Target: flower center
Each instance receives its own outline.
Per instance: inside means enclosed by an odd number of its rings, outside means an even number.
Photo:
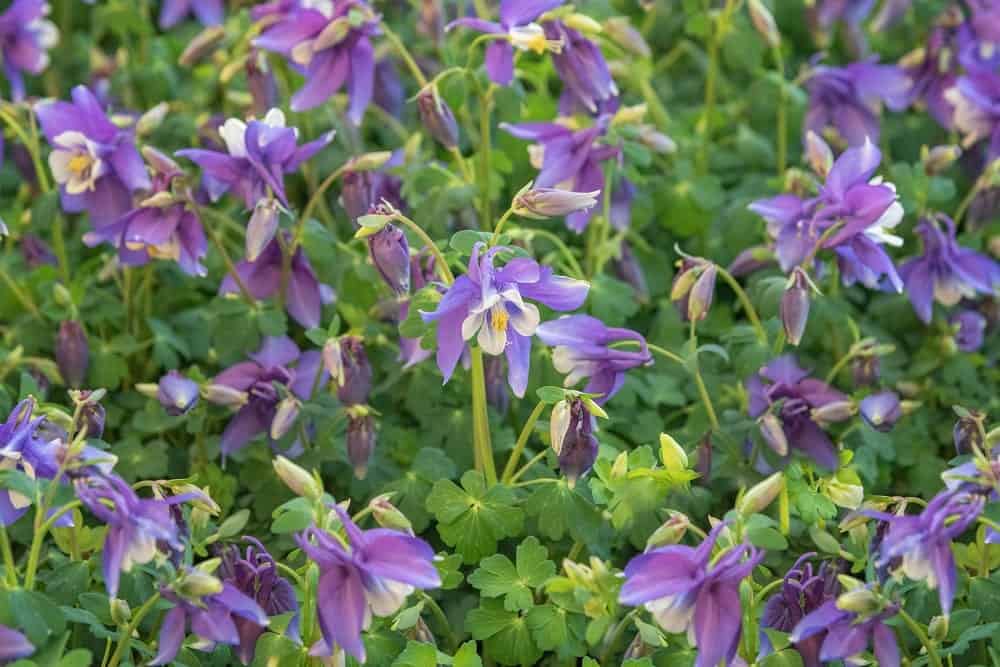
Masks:
[[[70,171],[75,175],[82,178],[86,172],[90,169],[94,161],[91,155],[84,153],[80,153],[73,156],[69,161],[68,166]]]
[[[490,314],[490,326],[496,331],[505,331],[509,320],[509,315],[505,307],[501,305],[491,309]]]
[[[559,40],[550,40],[546,38],[543,28],[534,22],[523,26],[515,26],[509,30],[509,35],[512,45],[521,50],[532,51],[538,54],[543,54],[548,50],[559,54],[563,43]]]

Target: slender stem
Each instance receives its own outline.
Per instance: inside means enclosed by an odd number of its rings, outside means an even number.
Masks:
[[[486,92],[480,96],[480,125],[479,129],[480,167],[480,181],[479,186],[481,191],[480,212],[480,227],[484,226],[492,219],[491,210],[490,190],[491,160],[491,112],[494,84],[490,84]]]
[[[708,61],[708,66],[705,83],[704,109],[699,129],[702,139],[698,160],[698,169],[700,173],[706,173],[708,168],[712,120],[714,113],[716,90],[716,81],[718,74],[718,26],[716,22],[710,21],[710,32],[707,51]]]
[[[460,644],[459,637],[455,634],[447,617],[443,610],[435,600],[430,595],[425,592],[421,591],[420,596],[434,616],[443,627],[447,634],[447,638],[452,652],[456,651]]]
[[[548,452],[548,449],[544,449],[526,463],[509,479],[508,484],[511,485],[516,485],[518,479],[522,476],[533,466],[544,458],[545,458]]]
[[[684,359],[678,355],[663,348],[657,345],[646,343],[649,350],[685,367],[686,363]],[[628,342],[633,342],[631,341],[623,341],[623,343]]]
[[[772,49],[772,55],[775,62],[775,68],[780,79],[780,88],[777,109],[777,174],[779,178],[783,176],[786,168],[787,158],[787,146],[788,142],[787,131],[787,94],[785,84],[785,67],[780,45],[774,45]]]
[[[222,257],[228,273],[232,276],[244,299],[251,305],[255,305],[255,300],[244,281],[239,274],[222,240],[217,231],[213,226],[206,224],[204,227],[208,234],[210,239]],[[209,208],[203,208],[197,204],[193,199],[190,204],[194,207],[196,215],[201,218],[204,213],[209,213],[210,216],[220,220],[227,219],[223,214]]]
[[[840,358],[826,376],[826,383],[831,384],[840,372],[855,356],[853,348]]]
[[[421,88],[428,86],[428,81],[405,45],[399,37],[386,25],[382,22],[380,28],[383,34],[389,41],[395,49],[418,83]]]
[[[512,206],[501,217],[494,228],[493,234],[489,242],[490,247],[494,246],[498,241],[503,228],[506,223],[514,213]]]
[[[283,563],[275,561],[275,564],[278,569],[293,579],[301,589],[303,586],[303,579],[293,568]]]
[[[64,224],[64,219],[61,213],[56,212],[54,216],[52,231],[53,249],[56,256],[60,274],[63,281],[67,286],[70,282],[70,271],[65,239]]]
[[[446,285],[451,285],[454,281],[454,277],[443,254],[435,243],[419,225],[409,218],[397,212],[393,215],[393,219],[404,224],[409,228],[422,240],[425,245],[434,256],[436,261],[436,266],[442,278]]]
[[[82,506],[81,501],[75,500],[63,506],[54,512],[43,522],[36,520],[37,527],[34,533],[28,556],[24,580],[24,589],[33,590],[35,583],[37,570],[40,564],[40,556],[45,537],[58,519],[68,512]],[[36,516],[41,516],[47,503],[40,503],[36,511]]]
[[[482,349],[474,345],[471,349],[471,365],[472,403],[474,430],[474,446],[479,455],[480,462],[488,487],[497,484],[497,478],[493,456],[489,426],[487,407],[485,383],[485,373]]]
[[[577,279],[585,279],[586,275],[581,265],[567,245],[556,235],[547,230],[535,229],[515,229],[516,234],[512,234],[512,236],[519,237],[523,236],[530,240],[535,236],[539,236],[553,243],[560,251],[566,261],[568,267]]]
[[[699,394],[704,405],[710,422],[714,431],[720,431],[720,423],[716,413],[706,386],[700,372],[700,368],[696,364],[693,374],[694,378]]]
[[[0,525],[0,551],[2,553],[5,571],[5,577],[8,587],[12,588],[17,586],[17,569],[10,541],[5,526]]]
[[[767,344],[767,334],[763,327],[755,309],[747,294],[739,283],[727,270],[720,266],[716,266],[718,275],[732,288],[741,304],[741,305],[757,334],[758,338],[762,344]]]
[[[953,217],[956,226],[960,226],[965,215],[972,202],[984,186],[985,180],[981,177],[975,181],[973,186],[960,203]]]
[[[542,401],[539,401],[529,416],[522,429],[511,454],[504,469],[501,481],[508,484],[515,471],[518,463],[538,419],[544,410],[546,403]]]
[[[617,644],[629,623],[637,614],[641,608],[637,607],[623,617],[609,637],[604,646],[599,663],[602,665],[610,664],[610,658],[615,645]]]
[[[5,269],[0,268],[0,278],[6,285],[14,296],[29,313],[36,319],[43,320],[40,312],[32,299],[30,294],[20,289],[16,282],[15,283]]]
[[[29,110],[29,123],[31,138],[32,140],[28,146],[28,148],[37,177],[41,188],[44,193],[48,193],[52,188],[48,176],[41,158],[41,148],[36,117],[33,110]]]
[[[139,624],[152,609],[155,604],[160,600],[160,593],[156,592],[135,612],[128,626],[124,629],[113,654],[112,655],[107,667],[117,667],[128,651],[132,636]]]
[[[934,667],[943,667],[942,662],[934,645],[919,624],[900,606],[898,613],[910,630],[922,644],[926,651],[930,664]]]
[[[474,183],[474,175],[466,160],[457,146],[453,146],[449,148],[449,152],[453,155],[465,181],[469,183]]]
[[[323,180],[319,186],[312,194],[298,219],[294,235],[295,248],[301,241],[302,231],[306,222],[309,218],[316,207],[320,202],[323,195],[329,187],[349,169],[350,162],[340,166]]]

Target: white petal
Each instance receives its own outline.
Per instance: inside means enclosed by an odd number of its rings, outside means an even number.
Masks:
[[[469,340],[479,331],[483,324],[485,317],[484,311],[476,312],[475,311],[470,313],[462,323],[462,332],[463,340]]]
[[[372,587],[365,590],[366,598],[374,615],[384,617],[395,613],[403,604],[409,594],[415,589],[409,585],[394,581],[382,579],[376,579]]]
[[[264,118],[263,122],[268,125],[275,128],[282,128],[286,126],[286,121],[285,116],[282,110],[278,108],[272,108],[267,113]]]
[[[226,120],[222,126],[218,128],[219,133],[226,145],[228,153],[234,157],[247,157],[245,140],[246,124],[240,120],[235,118],[231,118]]]
[[[53,143],[59,147],[68,149],[77,148],[87,149],[88,152],[92,152],[90,149],[90,143],[87,137],[79,131],[67,131],[61,133],[54,138]]]
[[[566,433],[570,425],[571,417],[571,412],[569,402],[565,400],[561,400],[553,406],[550,418],[550,445],[557,455],[561,452],[562,447]]]
[[[524,336],[532,337],[540,323],[540,314],[538,308],[532,304],[522,304],[520,310],[509,313],[510,322],[518,333]]]
[[[490,321],[480,327],[477,339],[482,350],[488,354],[496,356],[502,354],[505,349],[507,341],[507,335],[506,328],[495,328]]]
[[[69,179],[71,175],[69,164],[74,155],[71,151],[55,149],[49,155],[48,160],[51,171],[56,182],[60,184],[66,183]]]

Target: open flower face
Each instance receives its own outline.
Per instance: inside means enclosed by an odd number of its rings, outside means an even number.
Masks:
[[[50,154],[49,161],[56,182],[64,186],[69,194],[78,195],[95,189],[96,182],[106,172],[106,167],[100,156],[97,144],[78,131],[66,131],[55,137],[53,150]]]

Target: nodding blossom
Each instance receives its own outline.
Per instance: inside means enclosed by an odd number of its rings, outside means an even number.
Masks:
[[[34,75],[41,74],[47,67],[50,61],[48,51],[57,45],[60,36],[58,29],[47,17],[51,10],[50,4],[43,0],[14,0],[0,16],[0,53],[2,57],[4,73],[11,87],[11,96],[15,102],[24,101],[25,95],[24,72]]]

